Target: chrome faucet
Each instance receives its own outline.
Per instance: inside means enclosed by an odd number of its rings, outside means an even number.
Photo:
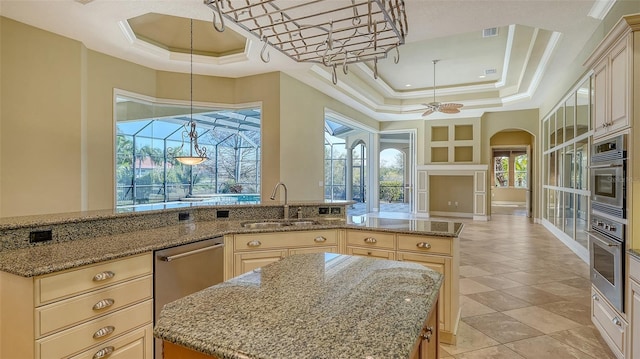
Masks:
[[[283,186],[285,195],[284,208],[284,219],[287,220],[289,219],[289,209],[287,195],[288,197],[287,189],[286,185],[282,182],[278,182],[275,186],[271,196],[270,198],[271,200],[275,200],[275,199],[279,186]]]

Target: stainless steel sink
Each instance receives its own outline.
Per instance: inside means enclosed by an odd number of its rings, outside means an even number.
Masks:
[[[242,227],[247,228],[253,229],[270,228],[277,228],[285,226],[307,226],[319,224],[317,221],[308,220],[292,221],[288,221],[282,220],[284,221],[268,221],[252,222],[248,222],[242,223]]]

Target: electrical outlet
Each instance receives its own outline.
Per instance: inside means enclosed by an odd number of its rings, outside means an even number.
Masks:
[[[178,216],[178,220],[181,221],[186,221],[191,219],[190,213],[188,212],[179,212]]]
[[[448,205],[451,206],[452,202],[451,204],[451,201],[448,201]]]
[[[52,230],[48,229],[50,230],[31,231],[29,235],[29,243],[35,243],[48,241],[52,240]]]
[[[229,210],[217,210],[216,213],[216,218],[229,218]]]
[[[456,201],[455,204],[456,208],[458,205],[458,201]]]
[[[327,207],[319,207],[318,212],[320,214],[328,214],[329,212],[329,208]]]
[[[330,213],[333,214],[341,214],[341,208],[339,207],[331,207],[330,209]]]

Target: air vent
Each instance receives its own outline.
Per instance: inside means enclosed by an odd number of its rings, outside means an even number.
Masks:
[[[85,5],[93,1],[94,0],[74,0],[77,2],[81,4]]]
[[[484,74],[488,76],[489,75],[493,75],[497,73],[497,70],[494,68],[490,69],[486,69],[484,70]]]
[[[487,28],[483,30],[483,38],[489,37],[493,37],[498,35],[498,28],[496,27],[492,27],[494,28]]]

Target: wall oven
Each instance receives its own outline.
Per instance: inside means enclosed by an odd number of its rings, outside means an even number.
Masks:
[[[626,158],[627,150],[626,135],[621,135],[613,138],[592,144],[591,162],[590,166],[591,178],[591,204],[593,211],[603,213],[618,218],[626,218]]]
[[[621,312],[624,312],[624,244],[625,228],[624,224],[592,214],[591,225],[591,230],[589,234],[590,274],[592,284],[607,298],[610,303]]]

